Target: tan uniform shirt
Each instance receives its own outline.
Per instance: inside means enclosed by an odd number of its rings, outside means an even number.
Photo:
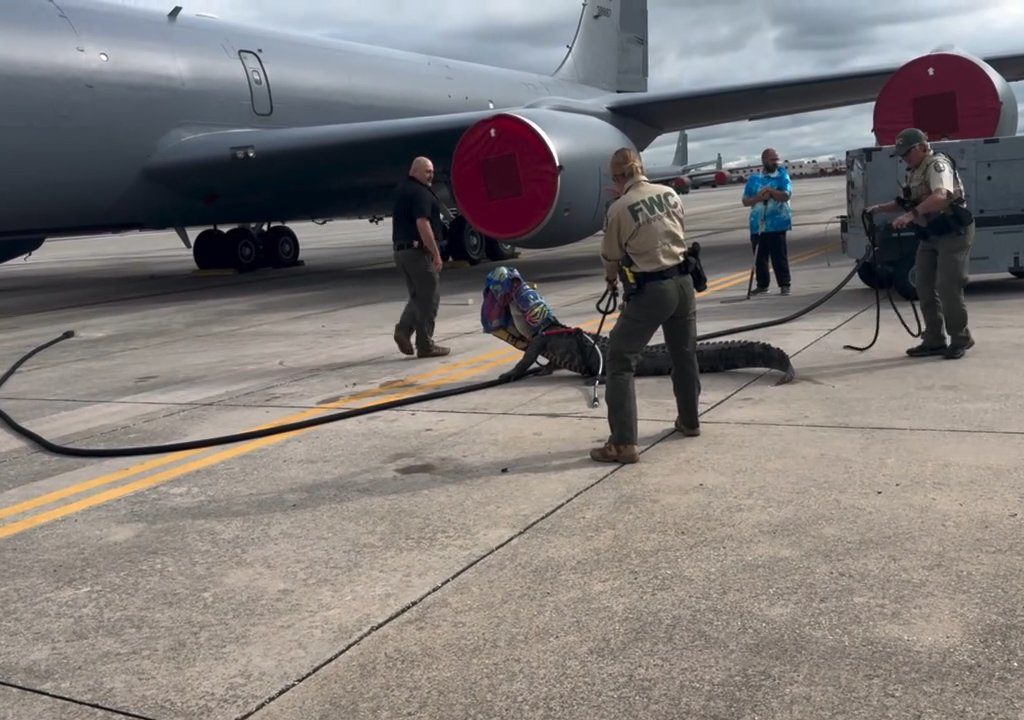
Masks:
[[[657,271],[678,265],[683,261],[687,246],[685,241],[683,209],[677,193],[670,187],[650,183],[646,177],[641,176],[627,183],[623,195],[614,201],[608,209],[601,252],[608,277],[615,277],[619,262],[626,253],[632,258],[635,270],[643,272]]]
[[[910,201],[915,205],[919,203],[939,189],[947,190],[952,200],[964,198],[963,187],[948,158],[942,155],[936,155],[932,150],[916,169],[908,170],[905,181],[905,186],[910,188]],[[926,225],[928,219],[937,215],[933,213],[929,213],[927,218],[923,216],[914,219],[920,225]]]

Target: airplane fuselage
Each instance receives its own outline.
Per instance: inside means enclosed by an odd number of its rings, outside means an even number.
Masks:
[[[173,19],[158,13],[78,1],[53,3],[43,0],[6,0],[0,12],[0,152],[6,171],[0,180],[0,236],[52,235],[266,220],[299,220],[287,195],[296,178],[280,178],[280,208],[272,196],[261,198],[251,217],[221,217],[219,208],[189,201],[141,171],[156,151],[187,136],[209,131],[325,125],[517,107],[544,97],[583,99],[601,94],[600,90],[550,77],[351,43],[252,29],[209,18],[180,15]],[[406,172],[410,158],[387,160],[352,178],[348,193],[343,178],[331,187],[341,188],[314,217],[357,217],[386,211],[389,191]],[[448,158],[435,158],[442,172]]]

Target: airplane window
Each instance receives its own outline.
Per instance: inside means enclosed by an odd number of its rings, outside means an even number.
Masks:
[[[251,73],[253,81],[256,85],[262,85],[262,78],[260,72],[252,68]]]
[[[99,53],[99,58],[100,58],[102,62],[106,62],[109,60],[109,56],[104,52]]]

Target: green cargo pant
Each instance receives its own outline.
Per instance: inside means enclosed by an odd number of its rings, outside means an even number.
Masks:
[[[439,287],[439,274],[431,267],[430,256],[419,248],[394,251],[394,260],[406,283],[409,299],[401,315],[396,328],[406,335],[411,335],[415,330],[416,336],[415,343],[418,350],[428,350],[433,344],[433,337],[440,298]]]
[[[673,363],[672,378],[679,423],[688,428],[699,428],[698,401],[700,390],[699,368],[696,353],[696,302],[692,279],[688,274],[649,282],[627,303],[610,334],[608,357],[606,396],[612,443],[636,445],[638,436],[637,410],[634,386],[634,374],[640,354],[660,325]]]
[[[972,339],[968,327],[968,318],[963,289],[967,283],[970,248],[974,240],[975,227],[973,223],[958,234],[948,234],[920,241],[916,254],[915,283],[925,325],[921,341],[927,345],[943,345],[946,341],[943,326],[950,337],[950,344],[964,346]]]

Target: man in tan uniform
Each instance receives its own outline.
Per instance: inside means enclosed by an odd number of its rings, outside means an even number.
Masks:
[[[948,359],[960,359],[975,342],[969,330],[963,287],[967,284],[969,255],[975,232],[973,219],[967,210],[962,184],[949,158],[932,150],[924,132],[915,128],[908,128],[898,135],[893,156],[899,155],[908,167],[903,196],[910,202],[911,209],[895,219],[892,224],[898,230],[912,225],[919,240],[916,256],[916,286],[925,323],[921,344],[906,350],[911,357],[942,355]],[[867,212],[894,212],[902,208],[894,201],[867,208]],[[943,327],[950,337],[948,347]]]
[[[622,273],[626,303],[609,337],[606,398],[611,436],[605,445],[590,452],[594,461],[628,463],[637,462],[637,410],[634,389],[634,373],[640,354],[660,326],[673,361],[672,380],[678,415],[674,426],[685,436],[699,436],[698,398],[700,391],[699,369],[696,356],[696,314],[694,285],[687,266],[682,205],[675,190],[648,182],[637,152],[622,147],[611,157],[610,170],[619,197],[608,209],[601,251],[607,284],[615,288]]]

